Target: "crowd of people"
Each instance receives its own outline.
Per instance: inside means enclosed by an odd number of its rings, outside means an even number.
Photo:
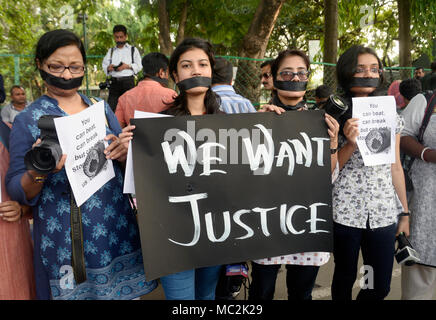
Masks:
[[[116,46],[109,49],[101,65],[108,79],[102,87],[109,86],[109,98],[104,103],[108,146],[104,151],[106,158],[113,160],[115,176],[78,208],[64,167],[67,155],[63,155],[52,171],[44,174],[26,167],[25,154],[41,142],[38,121],[42,115],[67,116],[79,113],[98,101],[79,92],[85,72],[86,56],[83,44],[75,34],[64,29],[46,32],[36,44],[35,63],[47,90],[45,94],[31,103],[26,101],[25,89],[14,85],[10,90],[11,103],[1,109],[0,134],[0,166],[1,188],[0,219],[0,299],[136,299],[153,291],[161,283],[167,300],[214,300],[220,282],[224,276],[222,265],[187,270],[149,281],[145,277],[138,225],[129,196],[123,193],[124,169],[129,143],[133,139],[135,127],[129,123],[136,110],[176,116],[265,112],[285,113],[293,111],[306,112],[310,109],[322,110],[334,91],[324,84],[316,89],[316,105],[311,107],[305,98],[311,73],[309,58],[304,51],[296,49],[282,50],[276,58],[262,63],[259,70],[261,85],[272,93],[270,101],[256,109],[251,101],[237,93],[233,87],[233,65],[225,58],[216,58],[210,42],[199,38],[187,38],[178,45],[169,58],[158,52],[147,53],[142,59],[137,48],[128,43],[127,29],[119,24],[112,30]],[[422,263],[402,267],[402,299],[431,299],[436,290],[436,217],[432,214],[436,208],[436,117],[430,116],[424,127],[423,119],[436,100],[435,93],[436,61],[432,65],[433,74],[424,75],[422,67],[417,69],[415,78],[392,83],[387,94],[395,96],[398,110],[395,132],[395,163],[365,167],[358,145],[359,119],[353,117],[353,98],[382,96],[385,82],[382,62],[372,48],[354,44],[341,55],[336,66],[337,81],[342,91],[341,97],[350,107],[338,120],[325,112],[325,127],[330,138],[333,221],[333,247],[334,271],[331,290],[333,300],[351,300],[360,251],[365,265],[371,266],[374,272],[374,287],[360,289],[357,300],[383,300],[389,294],[393,268],[396,236],[402,234],[409,238]],[[329,261],[331,254],[327,252],[302,252],[251,261],[249,300],[273,300],[279,267],[286,265],[286,283],[289,300],[310,300],[320,267]],[[410,176],[413,183],[413,191],[407,192],[401,158],[402,152],[414,158]],[[144,77],[135,87],[134,76],[142,70]],[[177,85],[177,91],[167,87],[170,79]],[[6,99],[1,76],[1,102]]]

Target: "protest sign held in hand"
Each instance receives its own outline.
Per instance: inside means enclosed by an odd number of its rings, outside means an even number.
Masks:
[[[329,140],[323,111],[286,113],[280,116],[272,113],[192,116],[130,120],[136,127],[133,142],[133,164],[139,223],[145,270],[147,279],[154,279],[164,275],[200,267],[224,264],[292,253],[318,251],[330,252],[332,248],[331,179]]]
[[[134,178],[133,165],[132,148],[132,144],[129,140],[128,154],[127,155],[125,172],[125,176],[123,190],[123,194],[135,194]],[[168,115],[148,112],[144,112],[135,110],[134,117],[136,119],[146,118],[150,118],[169,117]]]
[[[104,139],[106,133],[104,101],[100,101],[81,112],[70,116],[55,118],[54,120],[59,141],[63,154],[67,155],[65,166],[66,173],[74,195],[76,202],[79,207],[107,182],[115,176],[112,161],[106,159],[104,151],[108,144]]]
[[[390,164],[395,162],[395,139],[396,115],[397,117],[395,100],[393,96],[377,96],[375,97],[369,97],[353,98],[353,118],[358,118],[359,132],[357,139],[357,144],[363,159],[365,166],[379,165],[384,164]]]

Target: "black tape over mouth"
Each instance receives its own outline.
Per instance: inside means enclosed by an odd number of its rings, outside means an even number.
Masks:
[[[48,73],[45,71],[41,69],[39,69],[40,74],[42,79],[48,83],[46,84],[48,84],[61,89],[68,90],[78,88],[82,85],[83,77],[72,78],[67,80],[61,77],[58,77]]]
[[[371,87],[376,88],[378,87],[380,82],[380,78],[371,78],[367,77],[363,78],[357,77],[353,77],[350,84],[350,88],[353,87]]]
[[[275,88],[279,90],[288,91],[293,91],[297,92],[306,91],[308,81],[284,81],[274,80],[273,83]]]
[[[184,80],[177,83],[178,88],[182,91],[186,91],[193,88],[200,87],[204,87],[209,88],[211,85],[212,79],[209,77],[205,77],[197,76],[199,77],[194,77],[187,79]]]

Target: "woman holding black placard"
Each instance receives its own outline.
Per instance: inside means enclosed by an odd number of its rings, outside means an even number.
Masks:
[[[170,58],[169,67],[169,71],[172,78],[178,86],[180,93],[168,109],[162,112],[169,115],[179,116],[186,115],[198,115],[224,113],[219,110],[219,98],[211,89],[211,80],[214,63],[214,57],[211,44],[203,39],[188,38],[178,45]],[[221,266],[213,266],[211,267],[199,268],[168,275],[160,278],[165,294],[167,300],[213,300],[215,297],[215,291],[219,276]]]
[[[249,290],[249,300],[272,300],[274,296],[276,278],[281,265],[285,263],[287,271],[286,280],[289,300],[312,300],[312,292],[320,266],[328,262],[330,256],[329,252],[306,252],[256,260],[252,262],[252,281]],[[310,74],[310,63],[306,54],[299,50],[285,50],[280,53],[271,66],[274,86],[276,92],[270,104],[261,106],[260,112],[273,111],[279,114],[288,111],[302,111],[308,109],[304,101],[304,97]],[[337,147],[339,124],[333,117],[326,113],[325,120],[330,138],[331,158],[331,168],[333,177],[337,172]]]

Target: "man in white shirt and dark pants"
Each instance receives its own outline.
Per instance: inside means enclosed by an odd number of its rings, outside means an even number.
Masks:
[[[118,102],[118,99],[121,95],[135,86],[134,77],[142,68],[141,59],[138,49],[127,43],[127,28],[122,25],[116,25],[113,30],[114,39],[116,43],[116,47],[109,49],[103,60],[102,66],[106,75],[111,78],[109,89],[108,103],[114,112]]]

